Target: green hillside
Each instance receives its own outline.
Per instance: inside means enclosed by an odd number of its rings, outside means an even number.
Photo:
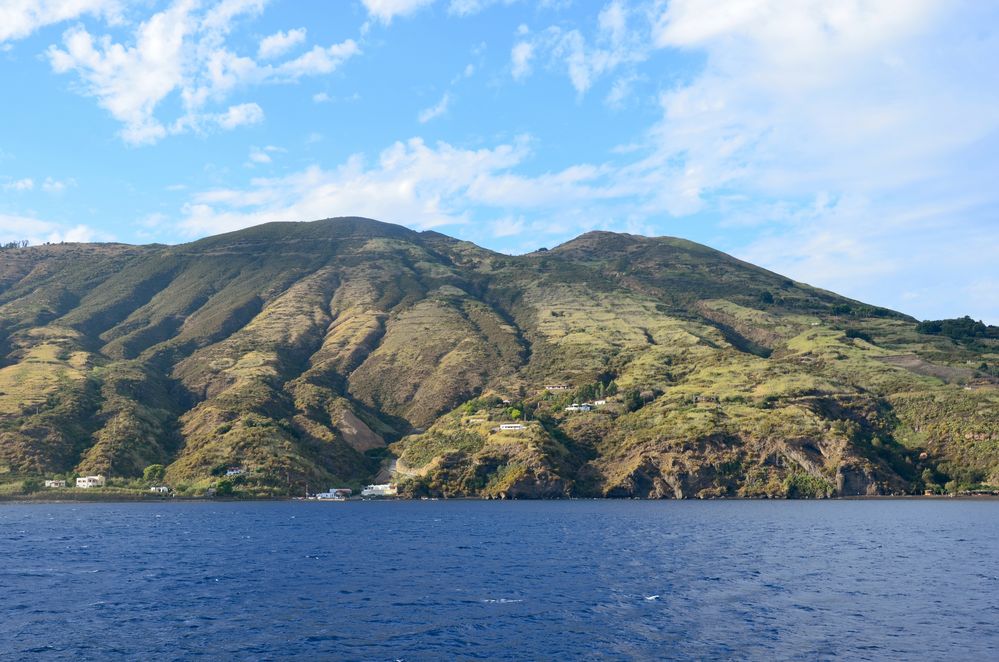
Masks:
[[[281,495],[393,477],[409,495],[528,497],[601,496],[667,497],[872,495],[991,489],[999,483],[999,333],[966,319],[926,323],[796,282],[687,240],[592,232],[553,249],[520,256],[498,254],[448,237],[357,217],[304,223],[272,223],[179,246],[65,244],[0,250],[0,492],[44,476],[102,472],[122,485],[136,485],[148,465],[166,465],[165,482],[181,493],[197,494],[216,486],[254,496]],[[234,479],[223,476],[233,466],[246,471]],[[566,406],[603,401],[587,411]]]

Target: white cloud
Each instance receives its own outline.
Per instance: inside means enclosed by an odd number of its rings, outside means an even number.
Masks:
[[[375,164],[369,166],[359,154],[332,170],[314,166],[284,177],[254,179],[248,189],[218,189],[197,194],[185,208],[184,229],[193,236],[235,229],[273,220],[308,220],[338,215],[362,215],[424,228],[464,223],[468,217],[466,196],[475,196],[471,189],[484,189],[487,181],[522,161],[528,154],[526,141],[501,145],[491,149],[465,150],[443,143],[431,147],[416,137],[404,143],[398,142],[383,151]]]
[[[218,124],[223,128],[229,130],[237,127],[257,124],[263,121],[264,117],[263,111],[259,105],[255,103],[245,103],[229,107],[227,111],[215,118]]]
[[[264,70],[266,77],[280,80],[294,80],[304,76],[324,74],[331,73],[345,61],[361,52],[359,47],[353,39],[348,39],[343,42],[326,47],[314,46],[312,50],[271,70]]]
[[[0,44],[6,41],[25,38],[39,28],[78,18],[86,14],[101,16],[110,21],[118,20],[121,3],[117,0],[4,0],[0,5]]]
[[[451,0],[448,6],[448,13],[459,16],[469,16],[480,12],[493,5],[498,4],[510,5],[518,0]]]
[[[432,4],[435,0],[361,0],[364,6],[371,17],[387,25],[397,16],[405,17],[414,13]]]
[[[270,154],[287,151],[279,147],[271,145],[269,145],[263,148],[252,147],[249,154],[249,164],[268,164],[272,162],[272,155]]]
[[[57,180],[51,177],[46,177],[41,186],[44,191],[53,194],[59,194],[65,191],[69,187],[77,185],[74,179],[62,180]]]
[[[14,180],[3,183],[3,190],[24,191],[28,191],[33,189],[35,185],[34,180],[30,178],[21,178],[23,179]]]
[[[351,39],[325,47],[317,46],[295,58],[265,65],[229,50],[225,42],[237,18],[260,14],[265,0],[222,0],[205,9],[195,0],[175,0],[168,8],[155,14],[137,27],[130,44],[116,42],[109,36],[96,37],[80,25],[64,33],[62,47],[49,47],[48,56],[53,69],[59,73],[75,72],[80,78],[83,93],[96,98],[99,104],[124,125],[121,134],[126,143],[137,145],[154,143],[169,134],[212,127],[228,129],[258,122],[264,117],[260,105],[251,102],[233,105],[224,114],[207,111],[206,106],[222,103],[238,89],[261,84],[294,81],[306,76],[328,74],[361,51]],[[261,44],[261,54],[272,59],[305,39],[304,28],[268,37]],[[156,111],[169,96],[177,94],[183,108],[183,114],[171,122],[160,121]]]
[[[446,92],[435,105],[421,111],[418,115],[418,119],[420,123],[426,123],[436,118],[441,116],[447,112],[450,102],[450,93]]]
[[[632,95],[635,83],[644,80],[643,76],[635,73],[631,73],[617,78],[605,98],[605,103],[612,108],[619,109],[623,107],[628,98]]]
[[[531,63],[534,53],[534,46],[529,42],[519,42],[513,46],[511,53],[511,69],[512,75],[515,80],[520,80],[531,74]]]
[[[78,70],[86,86],[86,92],[97,98],[99,104],[125,125],[123,136],[127,142],[138,144],[154,142],[166,134],[166,130],[153,116],[154,107],[183,82],[183,52],[184,38],[192,30],[195,19],[190,15],[195,3],[191,0],[178,2],[166,11],[156,14],[137,28],[134,47],[127,47],[112,43],[108,36],[97,41],[82,27],[73,28],[64,35],[64,50],[53,47],[48,50],[54,71],[61,73]]]
[[[581,95],[587,92],[597,79],[623,66],[635,65],[646,60],[651,49],[648,21],[633,19],[627,5],[620,0],[613,0],[604,7],[598,15],[596,36],[588,40],[579,29],[566,29],[561,26],[554,25],[537,34],[522,40],[514,46],[511,56],[513,78],[520,79],[531,73],[530,60],[540,54],[547,55],[549,66],[565,70],[575,90]],[[528,32],[522,25],[518,33],[525,36]],[[630,26],[637,21],[638,26]]]
[[[312,99],[314,103],[327,103],[332,101],[331,97],[328,93],[324,92],[320,92],[313,95]]]
[[[650,134],[646,157],[631,167],[673,184],[649,205],[678,216],[700,212],[754,225],[755,239],[731,246],[739,255],[795,277],[863,299],[924,314],[943,305],[954,315],[973,300],[967,282],[995,280],[997,243],[994,226],[999,193],[987,180],[996,170],[999,141],[999,76],[990,63],[999,59],[999,39],[978,29],[997,20],[995,9],[975,4],[947,5],[926,0],[898,3],[856,0],[848,3],[718,0],[707,5],[691,0],[673,0],[656,20],[652,36],[657,46],[700,53],[706,57],[705,67],[693,80],[662,93],[663,118]],[[917,289],[923,293],[915,305],[906,296]],[[946,289],[933,284],[950,274]],[[999,303],[988,314],[999,317]]]
[[[249,155],[249,161],[253,164],[268,164],[272,162],[271,156],[265,151],[258,148],[252,148]]]
[[[287,32],[281,31],[268,36],[261,40],[258,51],[258,59],[271,59],[284,54],[296,46],[305,42],[306,36],[306,28],[298,28]]]
[[[15,241],[28,240],[30,244],[74,242],[111,241],[113,237],[88,226],[80,224],[72,226],[30,217],[13,215],[0,214],[0,243]]]
[[[531,232],[565,236],[577,229],[587,230],[599,225],[627,230],[637,227],[634,220],[620,210],[631,198],[645,194],[648,178],[635,181],[627,174],[618,181],[614,170],[607,166],[581,165],[528,177],[514,172],[530,156],[529,139],[522,137],[513,142],[483,149],[462,149],[442,142],[432,146],[418,138],[396,143],[381,152],[376,163],[368,165],[362,155],[355,155],[331,170],[316,166],[279,178],[254,178],[248,187],[208,190],[193,196],[184,208],[183,228],[191,237],[227,231],[274,220],[308,220],[339,215],[361,215],[417,227],[462,226],[489,217],[522,218],[529,212],[545,219],[530,225]],[[494,221],[491,236],[508,236],[514,233],[510,221]]]

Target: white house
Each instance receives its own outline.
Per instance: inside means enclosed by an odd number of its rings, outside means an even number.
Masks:
[[[167,486],[154,486],[150,488],[150,492],[158,494],[167,494],[170,492],[170,488]]]
[[[362,496],[395,496],[398,494],[396,485],[392,484],[372,484],[364,487],[362,491]]]
[[[45,480],[44,484],[46,488],[66,488],[66,480]]]
[[[575,403],[565,407],[564,410],[568,412],[572,412],[591,411],[593,406],[588,403],[581,404]]]
[[[560,384],[556,384],[552,385],[545,385],[545,389],[549,391],[564,391],[570,389],[570,385]]]
[[[526,427],[520,423],[504,423],[499,426],[500,430],[522,430]]]
[[[106,481],[104,475],[95,475],[91,476],[79,477],[76,480],[76,487],[86,489],[105,486]]]
[[[595,406],[605,406],[607,403],[606,399],[598,399],[593,402],[594,407]]]
[[[317,500],[322,500],[345,501],[351,496],[352,490],[348,488],[331,488],[326,492],[322,492],[315,494],[313,498]]]
[[[227,477],[243,475],[245,472],[244,468],[238,467],[228,468],[225,475]]]

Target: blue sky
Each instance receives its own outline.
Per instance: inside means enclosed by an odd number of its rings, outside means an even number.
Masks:
[[[0,240],[179,242],[268,221],[362,215],[464,238],[496,250],[517,253],[557,244],[591,228],[697,240],[803,281],[928,319],[969,314],[999,324],[999,67],[999,7],[993,3],[925,0],[553,0],[533,2],[513,0],[0,0]]]

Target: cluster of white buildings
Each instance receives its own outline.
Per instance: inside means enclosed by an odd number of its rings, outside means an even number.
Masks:
[[[91,475],[76,478],[75,483],[75,487],[81,489],[88,489],[105,487],[107,482],[105,476],[101,475]],[[62,479],[49,479],[44,481],[45,488],[59,489],[67,487],[67,481]],[[171,490],[168,486],[153,486],[149,488],[150,492],[158,494],[169,494]]]
[[[592,402],[580,403],[573,403],[563,408],[565,412],[587,412],[597,407],[606,405],[606,400],[600,399]]]
[[[381,497],[398,496],[397,486],[394,484],[372,484],[364,487],[361,493],[362,496],[367,497],[373,497],[371,496]]]
[[[327,491],[316,494],[309,498],[316,500],[347,501],[352,494],[352,490],[348,488],[331,488]]]

